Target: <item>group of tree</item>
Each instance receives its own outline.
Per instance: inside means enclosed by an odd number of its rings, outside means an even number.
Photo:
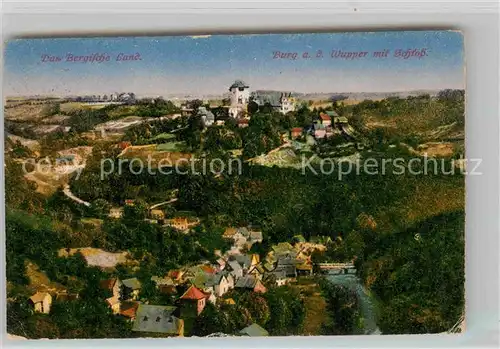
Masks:
[[[327,313],[327,320],[322,327],[322,335],[350,335],[360,333],[361,316],[359,300],[355,292],[343,286],[333,284],[330,282],[322,279],[320,283],[322,293],[327,305],[325,310]]]
[[[300,334],[305,317],[305,307],[298,290],[290,286],[283,286],[279,287],[271,287],[267,292],[263,294],[248,291],[232,290],[224,298],[232,298],[236,304],[230,304],[224,303],[217,306],[210,304],[207,305],[201,314],[196,320],[193,327],[193,335],[202,336],[217,332],[222,332],[227,334],[236,335],[239,331],[253,323],[256,323],[267,330],[270,334],[275,336],[296,335]]]

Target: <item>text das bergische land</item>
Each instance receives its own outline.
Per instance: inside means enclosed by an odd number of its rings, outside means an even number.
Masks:
[[[326,58],[352,60],[372,58],[380,59],[392,57],[398,59],[421,59],[428,56],[429,52],[428,48],[411,48],[407,49],[401,49],[391,50],[387,49],[379,51],[352,51],[334,50],[328,51],[318,50],[314,52],[306,51],[300,52],[272,51],[271,55],[272,59],[296,60],[301,59],[321,59]],[[45,54],[41,55],[41,63],[71,62],[78,63],[101,63],[113,61],[126,61],[133,62],[142,60],[141,53],[119,53],[113,56],[106,53],[96,53],[84,55],[80,55],[71,53],[64,55],[53,55]]]
[[[142,61],[141,53],[119,53],[113,56],[106,53],[95,53],[84,55],[75,54],[71,53],[66,53],[68,54],[62,56],[45,54],[41,55],[41,62],[44,63],[70,62],[79,63],[102,63],[112,61]]]

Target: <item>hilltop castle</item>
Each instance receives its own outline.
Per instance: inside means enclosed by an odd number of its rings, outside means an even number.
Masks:
[[[284,114],[295,110],[296,98],[292,96],[292,92],[264,91],[257,91],[250,93],[249,85],[241,80],[236,80],[229,88],[230,96],[229,117],[238,118],[247,111],[248,103],[252,100],[260,106],[263,106],[268,103],[274,110]]]

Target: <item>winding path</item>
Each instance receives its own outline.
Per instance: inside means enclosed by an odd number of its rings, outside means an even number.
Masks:
[[[82,204],[88,207],[91,205],[90,203],[83,200],[75,196],[71,191],[69,184],[65,184],[63,188],[63,192],[67,197],[76,202],[80,204]]]

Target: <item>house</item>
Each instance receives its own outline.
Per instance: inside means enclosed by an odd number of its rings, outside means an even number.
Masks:
[[[215,296],[220,297],[221,297],[227,292],[230,290],[230,284],[225,275],[221,273],[217,273],[219,274],[212,275],[208,280],[206,284],[207,286],[212,287],[213,287]]]
[[[206,127],[213,125],[215,121],[215,117],[213,113],[209,110],[205,109],[207,108],[203,106],[200,106],[198,109],[197,115],[201,117],[204,125]]]
[[[326,113],[321,112],[319,116],[319,117],[321,124],[325,126],[325,127],[330,126],[331,126],[332,122],[332,120],[330,116]]]
[[[113,314],[118,314],[120,310],[121,303],[120,301],[120,297],[113,296],[106,299],[106,302],[110,309],[112,310]]]
[[[113,278],[100,281],[100,288],[108,293],[108,297],[106,300],[106,302],[113,312],[115,314],[119,313],[120,305],[121,292],[122,282],[117,278]]]
[[[229,227],[230,228],[226,228],[225,232],[223,234],[223,238],[231,240],[233,240],[235,246],[239,248],[241,248],[245,246],[250,235],[250,233],[247,228],[243,227],[239,228]]]
[[[181,270],[170,270],[166,275],[174,281],[174,283],[178,283],[182,281],[185,272]]]
[[[234,287],[235,282],[235,278],[232,273],[228,272],[230,271],[225,270],[225,271],[221,273],[223,273],[227,280],[229,289],[233,289]]]
[[[130,206],[134,206],[135,204],[135,200],[131,199],[126,199],[125,201],[125,205]]]
[[[122,218],[123,214],[124,211],[122,207],[115,207],[111,208],[108,216],[111,218],[115,219],[119,219]]]
[[[121,148],[119,149],[123,150],[131,146],[132,145],[131,142],[127,141],[122,141],[118,143],[118,148]]]
[[[251,275],[248,275],[238,278],[235,284],[235,288],[250,290],[254,292],[261,293],[265,293],[267,290],[260,280],[257,278]]]
[[[119,297],[120,295],[122,283],[118,278],[110,278],[112,279],[108,279],[102,280],[100,281],[100,285],[101,289],[102,289],[109,292],[111,296]]]
[[[245,336],[256,337],[265,336],[269,336],[269,332],[254,322],[253,324],[243,329],[239,332],[240,335]]]
[[[137,309],[134,323],[131,331],[147,333],[158,333],[178,337],[182,337],[184,334],[184,321],[173,315],[177,308],[170,306],[164,306],[140,304]]]
[[[296,98],[292,96],[292,92],[283,92],[282,94],[281,92],[280,103],[280,111],[282,114],[286,114],[289,112],[295,111],[296,102]]]
[[[216,267],[219,271],[223,271],[226,266],[226,262],[222,257],[218,259],[217,260],[215,265]]]
[[[138,307],[139,307],[140,303],[138,302],[134,302],[126,301],[128,302],[123,302],[120,306],[119,314],[124,317],[131,321],[134,321],[136,317]]]
[[[299,127],[296,127],[291,129],[291,135],[292,139],[295,139],[301,136],[302,134],[303,129]]]
[[[311,264],[307,263],[304,263],[296,265],[296,271],[297,275],[307,276],[312,275],[312,271],[313,269]]]
[[[131,278],[122,281],[122,286],[123,290],[122,294],[122,298],[127,299],[134,299],[134,300],[138,298],[141,287],[142,286],[140,281],[136,278]]]
[[[264,275],[264,279],[268,282],[274,282],[277,287],[282,286],[289,282],[290,280],[286,275],[285,271],[283,270],[279,271],[269,272]]]
[[[163,211],[159,209],[153,209],[150,211],[150,215],[152,219],[157,220],[163,220],[165,217],[165,215]]]
[[[186,291],[179,299],[179,301],[182,305],[181,314],[187,314],[188,316],[193,314],[198,315],[202,312],[206,304],[206,294],[193,285],[191,285]]]
[[[260,243],[264,240],[263,239],[262,231],[250,230],[249,235],[249,241],[251,244],[256,243]]]
[[[286,276],[289,277],[295,277],[297,276],[296,265],[296,261],[295,256],[288,254],[287,255],[283,255],[278,257],[277,264],[275,270],[276,271],[284,271]]]
[[[57,292],[56,296],[56,300],[59,301],[70,301],[79,299],[79,294],[77,293],[68,293],[65,289],[64,291],[58,292]]]
[[[348,124],[348,120],[347,117],[344,117],[338,116],[334,118],[334,126],[338,128],[344,125],[346,125]]]
[[[284,114],[295,110],[296,104],[296,98],[292,96],[292,92],[268,91],[256,91],[251,93],[251,99],[260,107],[267,106],[271,106],[272,110]]]
[[[49,293],[45,292],[38,292],[29,298],[30,303],[34,306],[33,307],[35,312],[43,313],[45,314],[49,314],[52,303],[52,297]]]
[[[259,279],[263,279],[264,273],[265,275],[265,270],[263,266],[260,264],[256,264],[258,265],[254,265],[249,269],[248,274],[252,275]]]
[[[236,279],[243,276],[243,269],[241,265],[235,260],[232,260],[227,263],[229,267],[231,273],[234,279]]]
[[[222,299],[220,300],[222,304],[232,305],[236,305],[236,303],[233,298],[229,298],[225,299]]]
[[[326,137],[326,128],[324,125],[324,124],[319,123],[315,123],[313,127],[314,131],[314,137],[318,139],[321,139]]]
[[[180,231],[186,231],[190,228],[189,227],[188,221],[186,217],[177,217],[170,219],[166,220],[166,224],[164,225],[172,227]]]
[[[244,128],[249,126],[249,120],[244,118],[240,118],[242,119],[239,119],[237,123],[239,128]]]
[[[159,278],[161,277],[154,276],[150,278],[155,284],[160,293],[164,294],[173,295],[177,293],[177,289],[175,284],[173,280],[169,277]]]

